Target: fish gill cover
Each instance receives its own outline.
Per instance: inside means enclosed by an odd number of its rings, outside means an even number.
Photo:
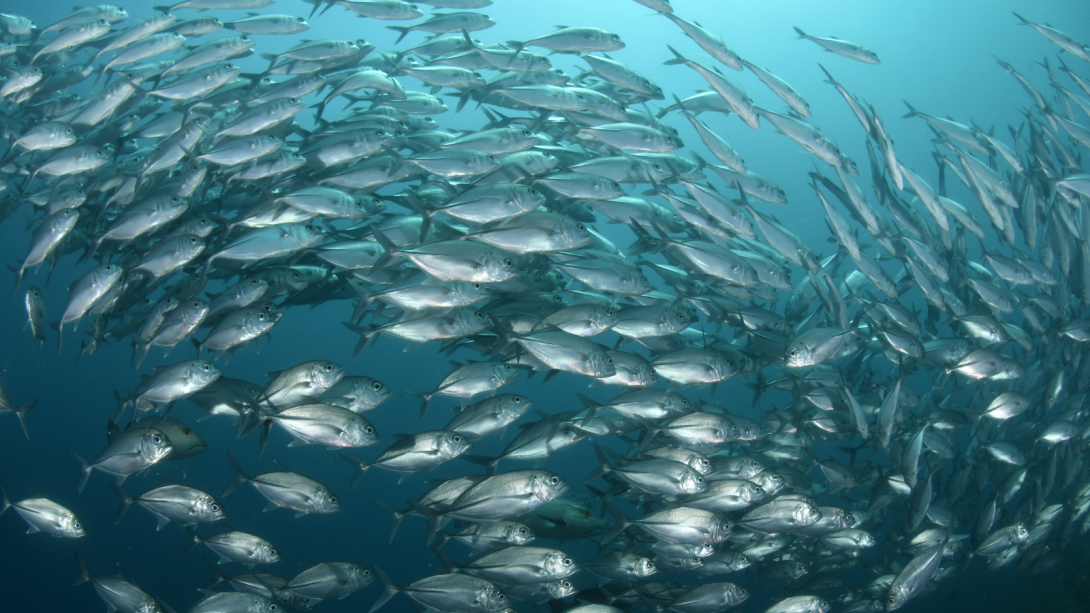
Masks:
[[[1,250],[12,271],[14,298],[0,302],[0,413],[11,413],[0,433],[5,607],[14,610],[86,610],[155,611],[404,610],[612,613],[616,611],[743,612],[1085,610],[1090,496],[1087,395],[1090,372],[1090,178],[1082,166],[1090,140],[1090,7],[1083,4],[798,2],[433,0],[190,0],[170,7],[20,3],[0,8]]]

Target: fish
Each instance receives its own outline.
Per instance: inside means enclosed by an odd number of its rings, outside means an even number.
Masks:
[[[522,610],[543,604],[582,613],[646,610],[700,613],[747,606],[773,613],[891,610],[925,606],[1002,568],[1018,587],[1029,572],[1051,597],[1074,589],[1062,580],[1090,522],[1084,454],[1090,330],[1090,251],[1082,210],[1090,195],[1083,163],[1090,78],[1064,55],[1033,64],[1015,47],[1003,49],[999,74],[1019,82],[1008,112],[974,117],[929,90],[905,91],[903,73],[886,74],[882,88],[933,107],[891,122],[891,106],[847,70],[839,82],[821,65],[758,53],[743,23],[662,0],[615,3],[595,21],[565,3],[522,3],[518,23],[483,0],[312,0],[309,14],[283,14],[268,0],[187,0],[171,7],[15,7],[0,16],[0,135],[10,144],[1,161],[0,210],[16,295],[22,295],[32,342],[8,346],[4,392],[0,412],[14,412],[29,439],[28,413],[48,404],[49,437],[35,419],[34,458],[99,446],[98,424],[108,419],[104,451],[90,464],[73,452],[82,491],[96,468],[115,476],[119,521],[134,501],[152,512],[160,528],[175,520],[227,562],[251,566],[310,561],[283,578],[260,570],[227,577],[217,567],[192,611],[308,609],[341,597],[376,611],[400,591],[425,608],[470,613]],[[35,529],[65,539],[136,528],[104,525],[92,494],[71,507],[35,459],[17,478],[50,494],[4,503]],[[987,21],[995,37],[1045,36],[1047,51],[1090,60],[1090,48],[1058,28],[1014,14]],[[173,610],[123,577],[91,577],[80,559],[80,578],[118,611]],[[122,552],[106,537],[81,554],[151,561],[180,590],[196,587],[151,540]],[[254,525],[246,493],[231,499],[231,529],[211,482],[254,486],[271,512],[285,507],[304,520],[270,512]],[[795,30],[801,39],[888,73],[887,52]],[[948,23],[924,33],[954,65],[987,47],[951,51]],[[9,542],[13,560],[53,555],[37,538]],[[249,476],[242,447],[256,441],[270,471]],[[370,499],[393,519],[387,545],[374,535]],[[822,77],[835,88],[845,125],[819,93]],[[57,608],[66,596],[45,591],[30,607]],[[59,356],[40,355],[54,318]],[[407,515],[423,517],[402,540],[392,543]],[[341,24],[370,30],[366,40],[334,31]],[[550,28],[538,17],[552,11],[570,24]],[[200,457],[209,448],[228,453],[227,464]],[[761,120],[791,140],[762,136]],[[382,593],[356,595],[379,578]],[[638,20],[645,7],[668,19]],[[225,580],[238,591],[210,592]]]

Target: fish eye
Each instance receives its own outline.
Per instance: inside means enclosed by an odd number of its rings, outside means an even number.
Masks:
[[[153,442],[157,444],[163,443],[162,442],[162,437],[159,435],[153,435]]]
[[[335,496],[331,496],[330,498],[330,502],[333,504],[337,504],[337,499]]]
[[[522,397],[517,395],[512,398],[512,401],[517,404],[522,402]]]
[[[68,127],[65,131],[66,134],[72,134],[73,132],[72,128],[70,127]]]
[[[215,504],[214,504],[210,507],[212,511],[219,511],[219,505]]]
[[[578,224],[577,227],[578,231],[583,232],[587,231],[585,225],[581,224]]]
[[[606,311],[606,315],[607,317],[611,317],[615,315],[615,312],[611,309],[607,309]]]
[[[81,523],[77,521],[73,525],[74,528],[78,530],[82,529],[82,527]]]
[[[382,387],[382,384],[378,382],[374,382],[372,385],[372,389],[377,392],[377,391],[381,391]]]
[[[559,483],[559,478],[553,475],[550,479],[550,483],[553,485],[558,485]]]
[[[194,301],[191,306],[194,308],[200,308],[201,305],[199,301]]]
[[[606,361],[607,365],[612,365],[613,363],[613,359],[607,357]]]
[[[505,267],[510,267],[514,266],[514,262],[509,258],[506,258],[503,263]]]
[[[297,17],[296,19],[297,23],[304,24],[306,23],[305,19],[301,17]]]
[[[523,535],[527,534],[528,531],[527,528],[523,527],[518,530],[518,533]]]
[[[563,565],[566,566],[571,566],[572,562],[573,561],[569,558],[564,558],[563,561]]]
[[[206,363],[206,364],[203,365],[202,368],[205,372],[210,372],[211,368],[211,365]]]
[[[374,428],[369,425],[364,428],[364,432],[367,434],[373,434],[374,432]]]
[[[512,370],[512,366],[510,365],[504,365],[504,367],[506,371],[510,371]]]
[[[502,593],[498,595],[498,600],[502,602],[505,602],[506,600],[506,596]]]
[[[333,365],[327,363],[324,368],[326,372],[332,372],[334,369]]]
[[[196,244],[197,240],[195,237],[191,237],[189,240],[190,244]]]
[[[478,319],[482,319],[485,317],[482,311],[477,311],[476,310],[475,315]]]
[[[280,608],[275,604],[270,604],[268,609],[274,613]]]

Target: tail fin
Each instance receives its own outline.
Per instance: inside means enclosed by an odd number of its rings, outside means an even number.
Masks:
[[[188,543],[182,555],[188,555],[201,541],[201,539],[194,529],[191,527],[186,526],[185,529],[192,539],[190,543]]]
[[[430,402],[431,396],[424,392],[420,392],[408,390],[404,390],[410,395],[420,399],[420,416],[421,422],[424,418]]]
[[[595,443],[594,446],[596,456],[599,462],[599,468],[594,471],[585,479],[584,483],[588,483],[604,475],[612,470],[612,466],[599,444]]]
[[[409,33],[412,32],[412,28],[399,25],[388,25],[385,29],[392,29],[393,32],[399,32],[398,39],[392,42],[396,45],[406,36],[409,36]],[[373,611],[376,609],[372,606],[371,610]]]
[[[74,553],[76,561],[80,570],[80,575],[73,581],[72,585],[77,585],[91,580],[91,578],[87,568],[77,551]]]
[[[370,463],[365,462],[352,457],[340,451],[339,455],[349,463],[357,468],[351,482],[350,489],[357,487],[365,474],[370,467]],[[391,509],[392,512],[396,512]]]
[[[86,485],[92,471],[93,467],[72,451],[68,450],[70,457],[79,465],[81,473],[78,484],[78,492],[81,493]]]
[[[203,559],[213,574],[212,578],[208,582],[203,589],[208,590],[225,580],[226,578],[215,563],[207,556],[204,556]]]
[[[227,455],[235,474],[234,478],[224,491],[223,496],[225,497],[235,490],[239,486],[248,481],[249,479],[231,452],[228,449]]]
[[[378,507],[392,516],[392,520],[391,524],[389,542],[392,543],[400,525],[405,516],[411,512],[410,510],[404,511],[400,511],[376,500],[375,503]]]
[[[669,65],[684,64],[690,61],[682,55],[675,49],[671,46],[667,45],[668,49],[672,52],[675,57],[671,59],[664,62],[664,65]]]
[[[631,524],[630,520],[615,506],[608,500],[602,499],[603,507],[616,519],[617,524],[604,535],[601,542],[605,544],[613,540]]]
[[[26,416],[29,411],[35,407],[39,399],[38,398],[34,398],[23,405],[19,407],[15,407],[14,410],[25,434],[28,440],[30,438],[28,424],[26,420]]]
[[[111,487],[121,500],[121,504],[116,515],[115,524],[119,523],[133,502],[133,498],[126,493],[119,485],[111,481],[109,483]]]
[[[383,585],[384,589],[383,593],[375,600],[368,613],[372,613],[380,608],[394,596],[402,590],[392,581],[377,565],[373,566],[375,574],[379,578]]]
[[[360,338],[353,351],[353,359],[359,356],[362,352],[370,343],[377,332],[373,329],[368,329],[350,322],[342,322],[342,324],[350,330],[360,335]]]
[[[809,36],[799,28],[798,27],[794,27],[794,29],[798,35],[794,40],[803,39],[809,38]]]
[[[428,531],[426,537],[426,543],[430,544],[433,540],[440,526],[440,522],[442,519],[442,514],[427,506],[415,501],[408,501],[411,507],[418,513],[425,517],[429,522]]]

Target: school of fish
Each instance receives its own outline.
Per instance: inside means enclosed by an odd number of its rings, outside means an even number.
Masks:
[[[902,164],[886,128],[895,111],[871,107],[831,74],[834,61],[881,65],[877,52],[846,40],[795,33],[831,53],[822,70],[859,122],[869,159],[856,162],[816,126],[804,96],[774,73],[753,64],[668,0],[636,0],[677,37],[660,54],[672,70],[698,72],[708,90],[683,100],[620,60],[625,43],[615,32],[576,25],[505,43],[483,0],[314,0],[310,16],[275,14],[274,0],[187,0],[170,7],[86,6],[49,25],[1,13],[0,135],[5,141],[0,221],[27,212],[26,257],[11,267],[38,355],[54,333],[58,349],[80,337],[84,356],[106,343],[130,345],[140,385],[116,393],[104,450],[91,460],[71,451],[80,492],[102,471],[120,500],[119,522],[134,502],[165,526],[177,522],[220,563],[191,613],[308,610],[376,584],[372,613],[398,595],[427,610],[461,613],[526,612],[548,601],[553,611],[714,613],[747,602],[753,581],[788,586],[788,596],[748,605],[767,613],[896,611],[974,564],[1038,574],[1056,567],[1064,547],[1090,529],[1087,394],[1090,364],[1090,176],[1080,167],[1090,139],[1090,50],[1052,26],[1013,17],[1058,46],[1032,76],[998,62],[1026,91],[1025,121],[1002,135],[907,106],[924,139],[934,139],[934,167]],[[124,479],[206,451],[207,443],[167,411],[184,399],[264,451],[274,428],[301,444],[335,448],[355,471],[354,488],[376,467],[409,477],[449,461],[463,462],[462,477],[368,493],[391,517],[391,542],[406,516],[420,516],[400,543],[432,558],[437,571],[425,577],[388,577],[378,558],[315,562],[290,578],[266,570],[281,561],[274,534],[255,535],[225,526],[231,493],[242,485],[297,515],[350,512],[328,484],[336,475],[304,475],[285,468],[255,475],[223,448],[233,479],[222,494],[170,482],[138,494]],[[442,351],[461,361],[429,390],[396,389],[330,360],[278,365],[267,381],[231,379],[231,357],[289,318],[304,319],[310,306],[336,301],[353,311],[338,342],[364,354],[379,335]],[[776,130],[814,156],[813,193],[793,197],[746,163],[709,117],[733,130]],[[448,425],[390,440],[366,416],[401,393],[419,397],[421,419],[431,404],[459,405]],[[302,35],[315,21],[349,18],[399,32],[396,48],[381,50],[365,40],[306,39],[281,54],[261,52],[270,35]],[[95,530],[58,502],[4,491],[3,503],[37,532],[75,540]],[[608,403],[548,386],[579,410],[552,414],[504,385],[537,372],[614,391]],[[111,611],[150,613],[174,609],[121,575],[93,575],[77,553],[78,583],[89,582]],[[25,278],[64,259],[78,268],[64,305],[50,305]],[[579,483],[539,467],[586,438],[598,460]],[[810,246],[776,220],[795,208],[826,220],[830,242]],[[0,413],[14,413],[27,437],[56,409],[0,393]],[[781,111],[757,107],[738,81],[747,70],[785,103]],[[518,428],[498,457],[473,454],[476,443]],[[594,539],[598,553],[577,561],[563,549],[577,539]],[[553,67],[554,54],[575,54],[583,72],[573,77]],[[444,128],[445,113],[477,118],[474,130]],[[946,195],[948,181],[960,182],[976,202],[956,202]],[[150,371],[141,365],[151,352],[182,360]],[[265,70],[246,73],[234,62],[259,53]],[[682,143],[675,123],[689,122],[702,142]],[[215,10],[251,10],[247,18],[221,22]],[[865,561],[867,582],[843,579]],[[753,407],[737,401],[742,385],[753,389]],[[411,353],[389,355],[411,369]],[[91,567],[110,565],[107,551]]]

